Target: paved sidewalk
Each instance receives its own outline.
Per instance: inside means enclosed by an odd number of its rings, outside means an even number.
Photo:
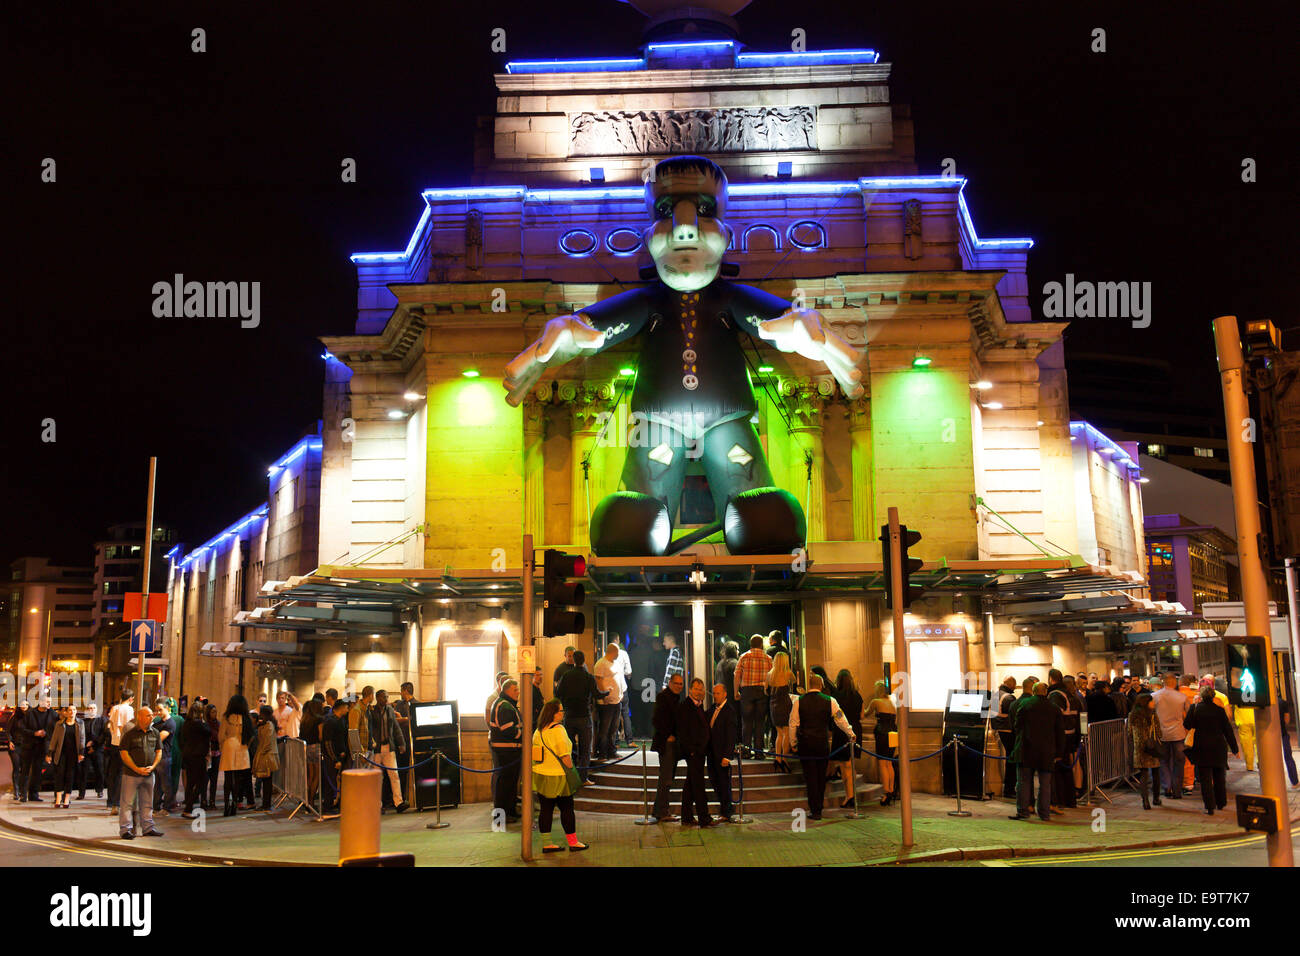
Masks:
[[[1004,800],[964,803],[972,817],[950,817],[954,799],[919,793],[914,800],[914,848],[905,854],[899,851],[900,822],[897,804],[885,809],[872,802],[857,819],[847,819],[845,811],[829,810],[821,822],[808,821],[801,833],[790,814],[762,814],[748,825],[724,824],[710,830],[686,829],[677,824],[636,827],[631,817],[579,812],[578,836],[592,848],[584,853],[540,856],[541,838],[535,838],[539,866],[781,866],[877,864],[1042,855],[1192,843],[1240,835],[1230,799],[1229,810],[1207,817],[1196,794],[1144,812],[1136,795],[1126,789],[1113,795],[1114,806],[1101,801],[1104,817],[1083,806],[1049,822],[1007,820],[1013,804]],[[7,793],[0,800],[0,822],[23,830],[136,853],[176,855],[238,865],[336,865],[339,821],[315,822],[300,815],[289,821],[287,812],[243,813],[234,818],[208,815],[205,832],[193,832],[192,823],[176,815],[158,819],[166,839],[125,841],[118,839],[116,817],[108,814],[101,801],[74,802],[71,810],[54,810],[51,804],[15,804]],[[413,853],[419,866],[521,866],[519,826],[511,825],[505,833],[491,831],[489,805],[477,804],[442,812],[450,828],[431,832],[432,812],[384,816],[382,851]],[[1230,791],[1257,790],[1258,775],[1230,770]],[[1300,817],[1300,790],[1290,790],[1292,818]],[[557,818],[553,835],[563,841]]]

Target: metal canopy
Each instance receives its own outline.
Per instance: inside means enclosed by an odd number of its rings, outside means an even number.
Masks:
[[[235,626],[347,634],[400,633],[404,613],[429,602],[498,605],[522,597],[521,570],[319,567],[314,573],[264,585],[261,596],[271,605],[237,614]],[[1106,566],[1090,566],[1077,556],[1056,558],[926,562],[910,579],[930,594],[975,594],[991,600],[993,610],[1021,625],[1110,626],[1147,621],[1178,625],[1192,617],[1179,605],[1134,598],[1126,592],[1147,587],[1140,575]],[[821,594],[883,594],[885,586],[883,563],[817,563],[809,556],[799,562],[791,555],[739,556],[690,553],[666,557],[588,558],[586,581],[591,598],[601,603],[703,600],[722,603],[750,600],[796,600]]]
[[[305,645],[289,642],[207,642],[200,647],[198,656],[228,658],[239,658],[263,661],[302,664],[310,664],[313,658]]]

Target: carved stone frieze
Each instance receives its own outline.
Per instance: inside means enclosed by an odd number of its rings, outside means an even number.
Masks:
[[[582,112],[570,116],[570,156],[576,156],[753,151],[816,150],[816,108],[808,105],[799,106],[704,109]]]

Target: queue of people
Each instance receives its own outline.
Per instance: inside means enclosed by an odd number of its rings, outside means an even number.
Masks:
[[[1088,722],[1124,720],[1133,769],[1145,811],[1199,791],[1206,815],[1225,810],[1227,804],[1226,777],[1228,753],[1242,753],[1248,772],[1255,769],[1253,708],[1233,707],[1211,673],[1203,676],[1168,674],[1155,681],[1129,675],[1108,680],[1093,673],[1068,676],[1053,668],[1045,684],[1033,676],[1023,680],[1021,697],[1016,698],[1016,678],[1008,676],[1000,688],[993,724],[1007,758],[1002,795],[1017,799],[1017,812],[1011,819],[1028,819],[1035,804],[1041,820],[1062,813],[1084,794],[1085,743],[1081,741],[1079,715],[1086,715]],[[1284,751],[1292,786],[1298,785],[1289,743],[1284,733]]]
[[[52,778],[55,809],[69,808],[74,792],[81,801],[91,785],[110,813],[119,816],[123,835],[157,835],[155,819],[179,812],[186,820],[216,808],[219,782],[224,795],[223,816],[234,816],[241,810],[269,811],[274,798],[273,777],[280,767],[283,740],[300,737],[306,744],[308,793],[322,792],[322,812],[334,812],[338,803],[338,774],[356,762],[347,734],[351,728],[362,733],[362,755],[384,771],[384,806],[403,813],[409,806],[398,767],[406,753],[413,684],[403,683],[399,700],[390,703],[386,691],[366,687],[358,701],[341,698],[333,688],[303,704],[289,691],[278,692],[274,707],[262,693],[251,708],[243,694],[232,695],[223,711],[201,695],[182,713],[173,697],[159,695],[147,706],[138,705],[133,690],[124,690],[105,716],[95,706],[52,708],[46,698],[31,706],[25,701],[0,716],[0,748],[11,760],[15,802],[41,802],[42,777]],[[359,717],[349,717],[354,703],[360,702]]]

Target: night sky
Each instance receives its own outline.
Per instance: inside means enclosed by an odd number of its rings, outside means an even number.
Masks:
[[[641,15],[614,0],[440,5],[434,2],[105,4],[18,1],[3,11],[5,244],[3,373],[8,407],[0,490],[5,506],[0,561],[31,554],[84,565],[107,524],[143,518],[148,455],[159,457],[157,515],[195,546],[265,499],[265,469],[319,418],[323,362],[317,336],[351,333],[355,316],[355,277],[347,254],[401,248],[421,211],[420,188],[469,183],[475,117],[494,112],[492,74],[509,59],[630,55],[640,41]],[[893,65],[893,99],[913,105],[920,172],[937,173],[943,157],[954,157],[982,237],[1031,236],[1031,305],[1040,308],[1042,285],[1072,272],[1081,279],[1153,282],[1153,323],[1143,331],[1115,319],[1077,320],[1066,348],[1167,357],[1178,370],[1170,404],[1218,396],[1209,321],[1224,312],[1300,326],[1278,303],[1290,303],[1296,267],[1296,56],[1288,6],[1069,3],[754,3],[738,17],[751,50],[788,50],[792,28],[806,29],[809,49],[872,47]],[[153,319],[151,287],[176,273],[195,279],[262,282],[261,326],[243,330],[236,319]],[[190,53],[190,30],[207,30],[208,53]],[[342,158],[358,160],[358,183],[340,182]],[[1106,28],[1108,53],[1089,52],[1094,27]],[[506,29],[508,54],[491,53],[490,32]],[[1242,158],[1258,161],[1258,183],[1241,182]],[[39,181],[44,157],[57,160],[57,184]],[[40,440],[45,418],[56,420],[57,442]]]

